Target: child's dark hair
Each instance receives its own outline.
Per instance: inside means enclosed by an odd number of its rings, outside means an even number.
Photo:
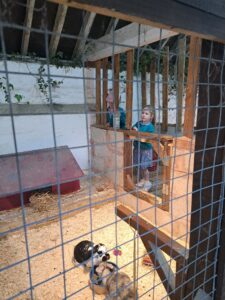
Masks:
[[[145,105],[143,108],[143,110],[148,110],[153,116],[152,120],[151,121],[152,124],[155,125],[155,115],[154,110],[151,105]]]

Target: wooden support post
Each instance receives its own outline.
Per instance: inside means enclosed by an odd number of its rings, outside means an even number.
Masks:
[[[108,62],[108,58],[106,58],[102,60],[103,66],[103,99],[102,104],[103,102],[102,120],[102,124],[105,125],[106,125],[106,118],[107,108],[107,104],[106,99],[108,91],[108,67],[107,69]]]
[[[126,71],[127,69],[126,84],[126,127],[127,129],[131,129],[132,125],[132,117],[133,99],[133,50],[129,50],[128,52],[127,50],[127,66]]]
[[[162,132],[166,132],[168,129],[168,87],[169,69],[169,47],[167,47],[165,48],[165,52],[163,55],[163,106],[163,110],[162,117],[163,115],[162,122]]]
[[[141,72],[141,84],[142,100],[142,109],[145,105],[146,107],[147,102],[146,89],[146,68],[144,65],[143,68]]]
[[[150,103],[153,109],[155,110],[155,81],[156,65],[156,60],[154,57],[151,61],[150,70]]]
[[[218,237],[220,230],[221,211],[220,207],[224,201],[221,192],[224,187],[223,182],[224,151],[225,131],[225,109],[224,105],[225,97],[221,90],[221,86],[225,81],[224,56],[224,45],[214,42],[203,40],[202,45],[200,69],[199,86],[199,97],[195,146],[192,201],[190,239],[190,253],[188,261],[187,278],[187,282],[184,294],[185,299],[193,299],[197,291],[201,288],[210,296],[214,296],[215,288],[216,266],[218,259],[216,256],[219,246]],[[222,254],[224,257],[224,248]]]
[[[181,131],[182,127],[182,121],[183,103],[183,99],[184,81],[185,61],[186,40],[186,39],[186,37],[183,38],[178,40],[178,64],[177,77],[178,81],[177,88],[177,131]]]
[[[164,162],[162,170],[162,178],[163,182],[162,197],[162,206],[164,206],[169,212],[169,204],[170,198],[171,182],[171,165],[172,149],[173,147],[166,142],[164,144],[164,150],[166,154],[166,159],[165,157]]]
[[[186,96],[185,105],[184,122],[183,135],[187,137],[192,138],[195,118],[196,100],[197,89],[198,81],[199,69],[200,57],[202,40],[200,38],[194,37],[192,35],[190,42],[190,50],[188,68],[188,75],[187,79]]]
[[[129,191],[130,191],[130,184],[129,180],[131,179],[133,182],[133,169],[132,164],[133,166],[132,157],[132,141],[129,137],[129,135],[124,134],[124,190]]]
[[[101,73],[101,61],[97,61],[96,64],[96,124],[101,124],[101,77],[100,79]]]
[[[114,81],[113,85],[114,89],[115,108],[118,109],[119,105],[119,80],[120,64],[120,54],[116,54],[114,57]]]

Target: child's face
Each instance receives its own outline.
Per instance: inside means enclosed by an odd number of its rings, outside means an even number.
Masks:
[[[152,121],[153,115],[152,113],[147,110],[143,110],[142,113],[142,114],[141,118],[143,123],[148,123]]]

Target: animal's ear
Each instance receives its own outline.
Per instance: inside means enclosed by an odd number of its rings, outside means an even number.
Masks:
[[[99,246],[100,245],[95,245],[93,250],[94,254],[96,252],[98,252]]]

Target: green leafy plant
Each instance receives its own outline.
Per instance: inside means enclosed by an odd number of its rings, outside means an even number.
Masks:
[[[14,88],[13,84],[9,83],[8,82],[8,87],[7,89],[7,84],[6,77],[2,76],[1,78],[0,76],[0,91],[2,91],[4,95],[4,100],[5,102],[9,102],[10,100],[10,93],[12,96],[12,93],[11,93],[14,89]],[[23,96],[21,94],[16,93],[13,97],[17,100],[18,104],[23,98]]]
[[[43,65],[41,65],[38,70],[38,77],[36,78],[37,84],[41,93],[43,94],[45,98],[48,102],[50,101],[49,94],[49,86],[53,87],[54,88],[60,87],[61,83],[62,85],[63,83],[62,79],[61,81],[53,80],[52,78],[48,79],[44,79],[45,69]]]

